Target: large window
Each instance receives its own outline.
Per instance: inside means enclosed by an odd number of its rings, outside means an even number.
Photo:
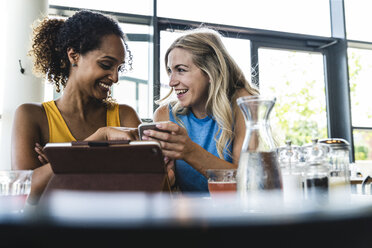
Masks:
[[[352,40],[360,40],[372,42],[372,32],[369,31],[370,27],[370,23],[372,23],[372,17],[371,13],[372,7],[372,1],[364,0],[345,0],[345,11],[346,21],[347,39]]]
[[[178,19],[190,20],[202,22],[224,24],[237,26],[298,33],[326,36],[330,36],[329,2],[324,0],[301,1],[295,0],[282,0],[278,1],[272,0],[235,0],[231,1],[199,0],[188,0],[187,3],[181,5],[177,4],[172,0],[158,0],[158,16],[163,17]]]
[[[372,162],[372,109],[370,92],[372,80],[372,33],[368,32],[369,24],[372,20],[370,13],[372,6],[372,1],[354,0],[345,0],[346,34],[349,46],[347,54],[348,55],[349,77],[349,85],[350,91],[353,143],[354,157],[357,162]]]
[[[117,18],[128,35],[129,40],[128,44],[133,54],[133,69],[120,77],[119,84],[113,87],[112,93],[119,103],[129,104],[138,112],[141,118],[152,118],[154,109],[154,99],[162,98],[169,92],[168,79],[164,65],[164,54],[171,43],[185,30],[199,26],[203,23],[215,28],[225,36],[224,41],[227,48],[244,72],[247,78],[258,85],[262,94],[276,94],[277,100],[272,116],[272,121],[279,131],[281,143],[290,138],[295,144],[307,143],[313,138],[345,138],[351,143],[356,161],[365,160],[372,160],[372,110],[368,93],[372,68],[371,35],[367,32],[370,16],[368,11],[372,4],[363,0],[321,0],[307,1],[285,0],[281,1],[271,0],[236,0],[228,2],[206,0],[202,1],[190,0],[185,4],[180,5],[170,0],[158,0],[122,1],[108,0],[104,2],[92,1],[49,0],[51,13],[62,16],[71,16],[77,9],[84,8],[104,11]],[[47,87],[45,96],[46,100],[58,97],[53,91],[52,87]],[[339,94],[338,88],[346,89],[347,94]],[[348,114],[339,114],[351,111],[351,121]],[[353,44],[347,51],[347,44]]]
[[[367,49],[349,48],[348,51],[350,86],[351,106],[353,131],[355,155],[355,160],[372,160],[372,107],[370,99],[371,97],[372,71],[372,50]]]
[[[272,121],[275,127],[274,132],[277,136],[277,140],[281,141],[283,146],[285,140],[291,140],[294,145],[302,145],[305,143],[310,143],[313,138],[327,138],[327,125],[325,95],[325,85],[324,74],[323,55],[318,53],[311,53],[303,52],[263,48],[259,50],[259,66],[260,88],[261,94],[269,94],[277,97],[277,99],[272,116]]]
[[[275,133],[277,139],[283,145],[285,140],[292,140],[293,144],[300,145],[311,142],[313,138],[328,138],[327,125],[324,62],[323,54],[319,52],[310,52],[291,50],[264,48],[259,48],[257,53],[258,59],[258,64],[257,68],[251,66],[251,43],[249,39],[225,37],[223,41],[226,47],[231,54],[245,73],[245,75],[249,80],[252,75],[259,74],[258,84],[261,94],[269,94],[277,97],[277,101],[272,116],[272,121],[275,127]],[[168,80],[164,66],[164,57],[166,50],[169,46],[183,32],[172,30],[160,31],[161,43],[160,42],[161,51],[161,97],[165,96],[169,91]],[[262,43],[254,41],[257,45]],[[228,34],[231,37],[236,35]]]
[[[49,5],[59,6],[63,6],[76,8],[83,9],[90,9],[94,10],[114,12],[121,13],[127,13],[145,15],[152,15],[153,8],[153,0],[134,0],[136,1],[128,0],[107,0],[103,1],[85,0],[78,0],[80,1],[72,0],[49,0]]]

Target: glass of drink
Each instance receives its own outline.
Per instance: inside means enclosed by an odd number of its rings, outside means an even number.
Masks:
[[[22,212],[25,206],[27,198],[29,194],[31,188],[32,170],[0,170],[0,211],[10,212],[14,213],[18,213]]]
[[[235,193],[236,191],[236,170],[234,169],[208,169],[207,171],[208,185],[209,191],[211,195],[217,195],[221,193]]]

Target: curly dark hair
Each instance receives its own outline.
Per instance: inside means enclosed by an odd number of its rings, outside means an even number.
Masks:
[[[34,72],[37,74],[45,75],[49,81],[55,84],[57,93],[61,86],[65,87],[69,76],[70,64],[67,54],[67,49],[71,47],[74,51],[83,55],[90,51],[94,50],[100,47],[102,38],[107,35],[114,34],[120,37],[124,42],[126,50],[126,56],[128,60],[127,64],[131,67],[132,63],[132,56],[130,51],[126,42],[125,36],[117,21],[100,13],[86,10],[81,10],[66,20],[45,18],[33,31],[32,47],[29,54],[34,57]]]

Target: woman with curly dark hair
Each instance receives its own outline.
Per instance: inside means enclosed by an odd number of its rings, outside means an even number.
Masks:
[[[124,35],[116,21],[102,14],[84,10],[77,13],[65,20],[46,18],[35,28],[30,55],[34,57],[34,71],[44,76],[55,85],[57,91],[64,89],[61,97],[56,100],[39,104],[30,103],[19,106],[16,111],[12,136],[12,169],[34,169],[29,203],[35,203],[48,182],[52,172],[50,165],[44,156],[40,148],[47,143],[66,142],[81,140],[138,139],[136,127],[140,124],[140,120],[134,110],[130,106],[117,104],[110,98],[110,88],[113,84],[118,82],[119,72],[124,70],[125,64],[131,66],[131,55],[124,38]]]

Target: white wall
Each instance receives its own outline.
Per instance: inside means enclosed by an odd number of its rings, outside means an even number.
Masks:
[[[5,56],[0,56],[0,115],[2,114],[3,109],[2,105],[3,105],[2,99],[4,90],[3,89],[4,76],[5,70],[4,71],[5,60]],[[5,34],[7,30],[6,31],[5,18],[5,12],[7,11],[2,11],[0,15],[0,30],[2,30],[2,33]],[[1,40],[0,38],[0,54],[3,55],[5,54],[5,42],[3,37]],[[1,10],[5,10],[6,1],[0,1],[0,8]],[[1,138],[2,128],[1,129],[2,125],[1,118],[0,116],[0,138]],[[2,149],[2,144],[0,141],[0,152]],[[1,162],[1,158],[0,156],[0,160]],[[0,165],[1,167],[1,163],[0,161]]]
[[[32,33],[32,25],[36,20],[47,16],[48,10],[48,0],[12,0],[10,1],[0,1],[6,6],[3,6],[1,15],[4,20],[1,20],[6,30],[5,34],[2,38],[5,43],[2,47],[6,50],[1,53],[5,55],[3,60],[4,64],[1,71],[2,77],[2,84],[0,84],[2,97],[2,116],[1,125],[0,162],[0,169],[11,169],[11,164],[10,157],[11,131],[14,113],[16,109],[20,104],[28,102],[43,102],[44,87],[43,80],[32,75],[32,63],[31,59],[27,54],[30,48],[30,41]],[[19,59],[21,59],[22,65],[25,70],[24,74],[20,73]]]

